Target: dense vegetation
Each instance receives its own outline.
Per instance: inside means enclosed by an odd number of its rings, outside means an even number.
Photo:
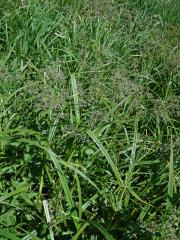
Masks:
[[[172,240],[179,239],[180,208],[178,204],[179,197],[180,127],[180,54],[179,46],[180,34],[180,1],[100,0],[22,0],[0,0],[0,7],[0,176],[0,240],[53,239],[109,239],[125,240],[134,239],[157,239]]]

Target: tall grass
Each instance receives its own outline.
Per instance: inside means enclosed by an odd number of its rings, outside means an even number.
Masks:
[[[0,123],[0,239],[25,239],[92,239],[179,239],[179,233],[179,149],[180,117],[179,44],[179,22],[178,1],[170,1],[166,3],[161,1],[113,1],[51,0],[7,1],[1,0],[0,8]]]

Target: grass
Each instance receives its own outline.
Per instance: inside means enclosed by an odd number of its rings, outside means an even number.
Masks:
[[[180,34],[179,23],[179,1],[130,1],[116,1],[48,0],[44,1],[36,0],[23,1],[1,0],[0,7],[0,168],[0,240],[55,239],[105,239],[109,240],[116,239],[156,239],[179,239],[179,221],[180,217],[179,198],[179,173],[180,109],[179,38]]]

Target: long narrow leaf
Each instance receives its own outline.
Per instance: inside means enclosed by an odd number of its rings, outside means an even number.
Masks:
[[[79,221],[81,221],[82,217],[82,195],[80,182],[78,177],[77,173],[75,173],[75,177],[77,186],[77,190],[79,199],[79,207],[78,205],[79,209]]]
[[[100,149],[102,153],[105,157],[112,169],[114,173],[114,174],[116,177],[120,186],[123,187],[124,185],[119,172],[117,167],[111,158],[109,154],[105,148],[101,143],[94,133],[92,131],[88,130],[87,133],[99,148]]]
[[[0,203],[2,203],[7,199],[10,197],[22,192],[26,192],[28,190],[29,186],[29,185],[22,187],[16,190],[9,193],[4,194],[4,196],[0,197]]]
[[[87,227],[89,226],[89,223],[85,223],[79,230],[75,235],[72,240],[77,240],[79,237],[83,232],[86,228]]]
[[[7,238],[11,240],[20,240],[22,239],[16,236],[7,229],[1,229],[0,227],[0,236],[5,237],[6,240]]]
[[[57,160],[55,153],[54,155],[52,151],[48,151],[48,153],[55,166],[58,171],[58,173],[64,192],[66,197],[66,201],[67,201],[70,208],[71,209],[73,210],[72,215],[72,216],[74,219],[78,219],[78,215],[76,210],[75,205],[73,201],[72,195],[70,190],[65,176],[61,166],[59,163],[58,158]],[[78,225],[76,221],[74,222],[75,224],[77,229],[78,229]]]
[[[105,238],[105,239],[110,240],[115,240],[113,236],[109,234],[105,228],[99,223],[97,221],[91,220],[92,221],[88,221],[91,225],[98,229]]]
[[[74,107],[76,122],[77,125],[79,125],[80,121],[80,115],[79,106],[78,93],[76,79],[74,74],[71,74],[71,82],[73,97],[74,103]]]
[[[169,174],[168,189],[168,197],[166,207],[166,209],[170,209],[171,207],[171,203],[173,198],[174,188],[174,173],[173,158],[173,146],[172,135],[171,137],[170,152],[169,170]]]

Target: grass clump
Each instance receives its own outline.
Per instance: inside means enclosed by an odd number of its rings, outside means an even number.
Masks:
[[[0,163],[0,239],[109,239],[179,239],[179,155],[180,108],[179,89],[179,43],[178,2],[168,1],[168,7],[160,1],[80,1],[62,1],[1,1],[0,32]]]

